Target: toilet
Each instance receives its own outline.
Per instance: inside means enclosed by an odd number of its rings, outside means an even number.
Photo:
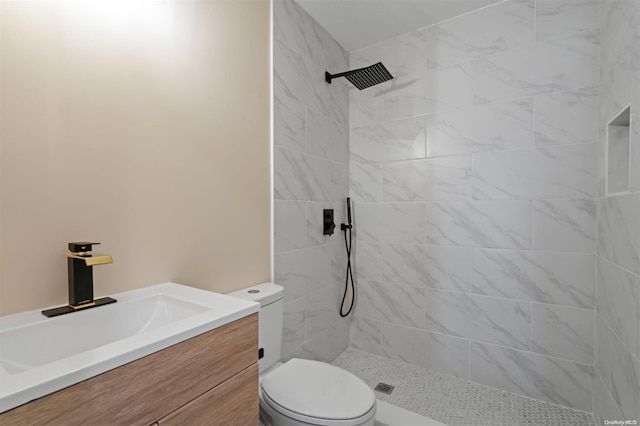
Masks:
[[[268,426],[296,426],[307,425],[330,426],[371,426],[375,424],[376,400],[373,390],[363,381],[348,371],[326,363],[310,360],[294,358],[284,363],[280,363],[284,299],[284,290],[282,286],[270,283],[265,283],[229,293],[228,295],[258,302],[262,305],[259,314],[259,346],[262,350],[263,356],[259,361],[260,380],[259,393],[261,422]]]

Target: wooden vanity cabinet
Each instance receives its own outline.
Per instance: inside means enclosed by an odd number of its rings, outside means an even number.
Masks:
[[[258,365],[254,364],[223,383],[158,421],[159,426],[188,425],[258,425],[258,419],[257,415],[259,402],[257,397]]]
[[[0,414],[0,425],[149,425],[157,423],[161,425],[258,425],[258,314],[253,314],[175,345]]]

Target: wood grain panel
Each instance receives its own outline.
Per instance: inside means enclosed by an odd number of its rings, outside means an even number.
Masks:
[[[165,418],[159,421],[160,426],[204,425],[219,426],[250,426],[259,424],[258,373],[258,364],[256,363],[198,398],[175,411]]]
[[[121,425],[148,425],[176,410],[241,371],[257,362],[258,316],[254,314],[178,344],[16,408],[0,415],[0,425],[77,425],[98,424]]]

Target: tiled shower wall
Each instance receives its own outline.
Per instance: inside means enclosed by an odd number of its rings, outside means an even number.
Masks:
[[[285,304],[282,354],[285,359],[294,356],[330,362],[349,346],[348,319],[340,319],[338,312],[343,284],[346,253],[339,226],[344,220],[344,203],[348,195],[349,173],[348,123],[349,119],[348,90],[344,83],[337,81],[330,85],[324,81],[325,70],[334,73],[346,70],[348,63],[348,54],[332,37],[292,0],[274,0],[274,29],[273,52],[274,74],[274,184],[275,282],[285,287]],[[331,237],[322,235],[323,211],[326,207],[335,209],[336,232]]]
[[[596,297],[596,375],[594,379],[594,414],[600,425],[606,420],[640,420],[640,113],[640,0],[603,0],[601,5],[600,128],[601,144],[599,154],[599,169],[602,173],[599,183],[597,264],[598,278]],[[606,169],[606,126],[613,118],[630,104],[632,113],[631,122],[629,164],[630,168],[629,191],[614,195],[607,194],[604,176]]]
[[[357,234],[356,258],[359,293],[350,338],[353,347],[561,405],[592,412],[594,365],[594,308],[596,304],[597,180],[599,93],[599,0],[511,0],[350,53],[351,68],[382,61],[396,78],[392,81],[361,92],[350,90],[350,192],[356,203],[354,214]]]

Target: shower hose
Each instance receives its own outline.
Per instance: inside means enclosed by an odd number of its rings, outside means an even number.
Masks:
[[[341,224],[341,228],[344,232],[344,237],[347,256],[347,262],[345,287],[340,310],[340,316],[345,317],[349,315],[353,308],[355,299],[355,287],[352,272],[351,260],[352,244],[353,243],[352,234],[353,227],[351,219],[351,213],[350,198],[347,198],[348,224]]]

